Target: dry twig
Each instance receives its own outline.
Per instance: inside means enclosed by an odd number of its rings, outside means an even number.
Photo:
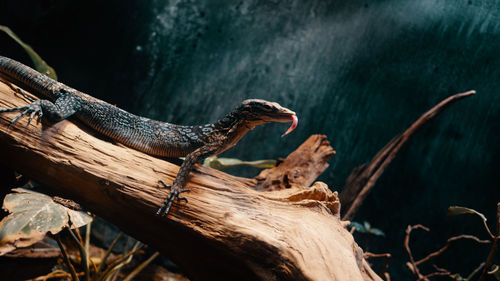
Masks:
[[[500,238],[500,202],[498,203],[497,204],[497,210],[496,219],[497,217],[496,224],[496,235],[493,239],[493,243],[489,253],[481,274],[478,280],[479,281],[483,280],[487,273],[488,269],[492,262],[493,258],[495,255],[496,249],[498,245]]]
[[[386,272],[388,268],[389,264],[389,261],[391,257],[391,254],[389,253],[385,253],[377,254],[369,252],[365,252],[364,254],[364,258],[368,260],[368,259],[373,258],[385,258],[385,263],[380,273],[378,274],[381,276],[385,276],[387,280],[387,277],[388,273]],[[390,277],[389,278],[390,280]]]
[[[460,239],[471,239],[479,243],[486,244],[492,242],[488,240],[481,240],[478,238],[472,235],[458,235],[460,236],[455,236],[448,239],[446,245],[444,246],[440,249],[428,255],[420,260],[415,262],[417,266],[431,259],[432,258],[437,256],[441,254],[446,250],[448,249],[451,243]]]
[[[407,129],[401,134],[395,137],[376,154],[369,163],[366,163],[354,169],[349,176],[346,182],[346,186],[340,195],[340,201],[342,205],[342,220],[352,220],[361,205],[378,179],[383,173],[385,169],[392,161],[403,146],[415,132],[447,107],[456,101],[465,97],[475,94],[474,89],[467,92],[456,94],[445,99],[425,113],[419,118]]]
[[[404,242],[405,249],[406,249],[409,255],[410,261],[411,262],[407,263],[407,267],[418,277],[418,280],[428,280],[425,276],[420,273],[418,268],[415,262],[412,254],[409,245],[410,234],[412,230],[417,229],[422,229],[426,231],[430,231],[428,227],[418,224],[413,226],[410,225],[407,227],[406,234]]]
[[[407,228],[404,243],[405,248],[408,253],[410,261],[407,265],[411,272],[418,277],[417,281],[423,280],[428,281],[430,277],[437,276],[448,276],[452,273],[445,269],[437,267],[436,265],[432,265],[437,271],[424,275],[419,270],[418,266],[430,260],[430,259],[440,255],[449,248],[452,242],[463,239],[469,239],[484,244],[492,242],[488,240],[482,240],[472,235],[460,235],[449,238],[444,246],[438,250],[429,254],[425,257],[417,261],[416,262],[413,256],[409,245],[410,235],[411,231],[415,229],[422,229],[428,232],[430,229],[422,225],[418,224],[413,226],[409,225]]]

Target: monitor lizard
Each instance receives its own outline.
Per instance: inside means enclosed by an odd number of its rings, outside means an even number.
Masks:
[[[184,197],[180,197],[181,193],[189,191],[185,186],[194,164],[212,154],[216,155],[234,146],[246,133],[257,125],[272,122],[292,122],[291,126],[283,135],[290,133],[297,125],[298,119],[295,112],[281,106],[277,103],[258,99],[250,99],[244,101],[232,111],[214,123],[196,126],[184,126],[158,121],[135,115],[70,87],[52,79],[21,63],[9,58],[0,56],[0,76],[8,81],[20,86],[45,99],[35,100],[26,95],[20,88],[15,89],[21,94],[28,99],[31,103],[25,106],[5,109],[0,109],[0,113],[18,111],[22,112],[10,122],[9,126],[18,121],[21,117],[29,115],[27,126],[35,116],[39,122],[42,116],[52,122],[57,122],[74,115],[81,121],[98,132],[124,145],[151,155],[167,157],[185,157],[177,174],[171,186],[167,185],[160,179],[159,184],[170,189],[170,193],[157,212],[157,215],[163,216],[168,214],[174,202],[189,201]]]

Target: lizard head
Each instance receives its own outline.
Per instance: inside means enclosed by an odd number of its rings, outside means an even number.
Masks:
[[[272,122],[282,122],[280,123],[292,122],[292,124],[289,128],[283,135],[283,136],[289,133],[295,129],[298,123],[298,119],[296,113],[286,108],[281,106],[277,103],[263,100],[259,99],[249,99],[242,102],[236,110],[236,112],[240,119],[246,121],[251,127],[261,124]]]

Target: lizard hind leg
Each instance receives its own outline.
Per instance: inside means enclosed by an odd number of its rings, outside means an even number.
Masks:
[[[159,180],[158,183],[164,187],[170,190],[170,192],[168,196],[164,201],[162,205],[158,210],[156,214],[162,216],[167,216],[170,211],[171,208],[175,201],[179,202],[182,201],[188,202],[188,199],[184,197],[180,197],[180,194],[185,192],[189,192],[191,190],[189,189],[181,189],[177,187],[177,189],[174,185],[173,189],[171,186],[165,184],[164,180]]]
[[[187,198],[181,197],[180,196],[181,193],[188,192],[191,190],[182,188],[185,187],[190,172],[193,168],[195,163],[205,157],[209,154],[214,152],[221,146],[216,142],[209,145],[205,145],[198,148],[192,152],[187,155],[183,162],[171,187],[168,187],[163,181],[159,181],[159,183],[170,189],[170,193],[163,203],[159,210],[158,209],[157,215],[167,215],[175,201],[183,201],[188,202]]]

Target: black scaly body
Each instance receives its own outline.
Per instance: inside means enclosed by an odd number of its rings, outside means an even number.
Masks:
[[[45,99],[33,101],[28,106],[6,109],[0,109],[0,113],[16,111],[23,112],[12,120],[11,124],[15,123],[20,117],[30,114],[29,123],[35,115],[39,118],[43,116],[53,122],[57,122],[73,115],[87,125],[104,135],[127,146],[152,155],[168,157],[186,157],[171,187],[167,186],[160,180],[165,187],[170,188],[171,192],[157,213],[162,214],[167,214],[175,200],[188,200],[178,195],[183,192],[190,190],[183,189],[194,164],[210,154],[218,154],[233,146],[245,133],[256,125],[271,122],[284,122],[295,121],[291,128],[295,127],[297,119],[294,112],[280,106],[276,103],[259,100],[247,100],[230,113],[215,123],[197,126],[182,126],[153,120],[132,114],[117,107],[60,83],[15,60],[0,56],[0,76],[8,81],[20,86]]]

